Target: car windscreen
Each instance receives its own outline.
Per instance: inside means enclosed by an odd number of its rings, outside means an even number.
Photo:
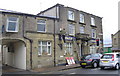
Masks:
[[[113,55],[114,54],[105,54],[100,58],[103,59],[112,59]]]
[[[84,59],[90,59],[91,57],[91,55],[85,55],[84,56],[83,55],[81,59],[83,60]]]

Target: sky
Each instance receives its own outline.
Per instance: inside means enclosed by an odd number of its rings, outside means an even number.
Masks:
[[[44,10],[58,3],[67,6],[80,10],[93,14],[98,16],[103,17],[102,22],[103,30],[103,34],[104,44],[108,44],[111,43],[111,34],[115,34],[118,30],[118,4],[119,0],[1,0],[0,4],[0,8],[3,9],[11,10],[25,13],[34,14],[38,14],[39,12]]]

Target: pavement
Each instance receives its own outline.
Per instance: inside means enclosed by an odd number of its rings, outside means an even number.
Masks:
[[[65,65],[53,67],[43,67],[35,69],[29,70],[30,71],[26,70],[28,71],[20,69],[11,67],[9,66],[3,66],[2,68],[2,72],[5,74],[11,73],[13,74],[16,73],[14,74],[18,73],[16,74],[20,73],[23,74],[21,73],[26,74],[34,73],[35,75],[35,73],[38,74],[39,73],[40,74],[48,72],[58,71],[71,69],[80,67],[80,64],[73,64],[71,65]]]
[[[34,72],[38,72],[42,73],[49,72],[58,71],[70,69],[76,68],[80,67],[80,64],[73,64],[69,65],[59,66],[53,67],[49,67],[39,68],[31,70],[29,71]]]

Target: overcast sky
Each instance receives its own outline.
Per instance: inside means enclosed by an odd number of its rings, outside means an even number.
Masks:
[[[62,4],[66,6],[72,7],[77,9],[80,10],[93,14],[98,16],[103,17],[103,23],[102,21],[103,29],[103,33],[104,43],[110,43],[111,41],[111,34],[115,34],[117,32],[118,28],[118,4],[119,0],[2,0],[0,3],[0,8],[3,9],[11,10],[25,13],[36,14],[43,10],[44,10],[58,3]]]

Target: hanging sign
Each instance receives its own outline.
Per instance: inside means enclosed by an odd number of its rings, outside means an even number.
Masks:
[[[65,36],[65,40],[69,41],[73,41],[71,40],[75,39],[75,37],[67,36]]]

